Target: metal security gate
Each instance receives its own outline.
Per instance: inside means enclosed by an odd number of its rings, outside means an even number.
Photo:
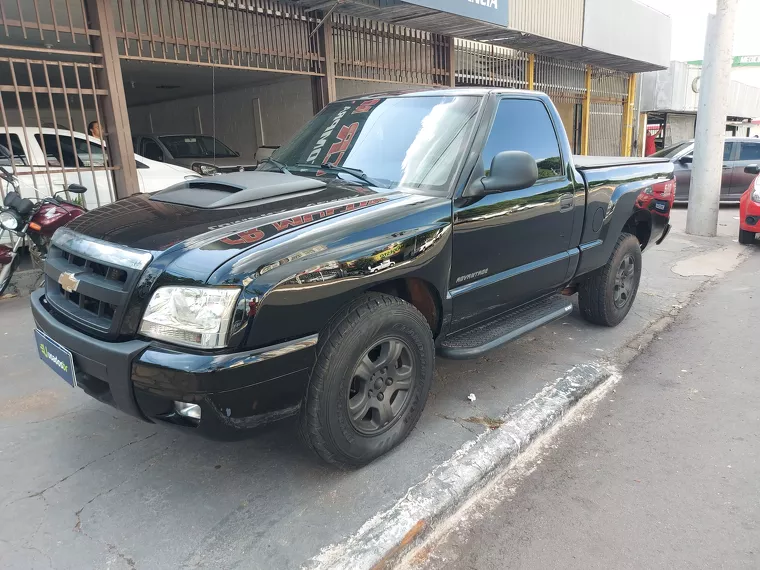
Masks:
[[[573,152],[577,154],[581,152],[582,142],[582,109],[587,93],[585,82],[586,66],[580,63],[545,56],[535,55],[534,84],[535,88],[548,94],[557,108],[568,136]]]
[[[83,184],[89,190],[81,199],[87,207],[94,207],[114,201],[115,195],[113,173],[116,169],[109,157],[108,150],[101,137],[87,136],[87,125],[94,122],[104,125],[102,102],[109,92],[98,85],[98,77],[103,72],[102,53],[94,50],[100,32],[89,27],[85,5],[79,0],[63,0],[53,4],[48,0],[26,0],[22,3],[5,0],[0,3],[0,34],[4,39],[0,48],[0,116],[2,123],[0,130],[0,163],[14,174],[20,182],[22,196],[39,199],[63,190],[71,183]],[[3,196],[8,189],[3,183],[0,192]]]
[[[589,141],[589,151],[591,155],[606,156],[617,156],[623,153],[623,142],[624,110],[628,96],[629,74],[621,72],[595,68],[592,72],[591,113]]]
[[[455,74],[457,86],[488,86],[521,89],[529,89],[529,58],[528,54],[513,49],[475,41],[455,39]]]
[[[324,55],[317,37],[314,33],[318,23],[315,12],[307,12],[302,8],[289,3],[261,0],[112,0],[120,58],[148,62],[166,62],[208,66],[250,69],[295,74],[324,75]]]
[[[450,85],[449,72],[447,65],[451,38],[402,26],[334,13],[331,26],[336,79],[355,79],[372,82],[394,83],[431,86]]]

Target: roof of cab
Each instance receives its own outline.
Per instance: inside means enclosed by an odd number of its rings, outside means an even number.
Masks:
[[[381,97],[388,97],[433,96],[438,97],[463,96],[485,96],[491,94],[518,94],[529,95],[533,97],[548,97],[545,93],[538,91],[523,90],[519,89],[475,87],[460,87],[456,88],[445,88],[415,89],[399,90],[380,92],[365,95],[344,97],[337,101],[366,100]]]

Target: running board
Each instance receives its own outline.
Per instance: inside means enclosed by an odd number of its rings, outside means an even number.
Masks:
[[[452,359],[465,359],[477,357],[484,353],[516,339],[525,334],[555,320],[562,318],[572,312],[573,305],[569,298],[564,296],[553,296],[521,306],[486,323],[447,337],[440,346],[439,352],[442,357]]]

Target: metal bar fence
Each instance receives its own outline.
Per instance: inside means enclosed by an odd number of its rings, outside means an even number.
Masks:
[[[332,14],[332,23],[336,79],[355,79],[373,82],[398,83],[421,85],[448,85],[450,80],[447,62],[449,38],[428,32],[415,30],[398,25],[372,21],[344,14]]]
[[[294,4],[261,0],[113,0],[117,4],[114,11],[121,58],[133,60],[176,63],[279,72],[293,74],[324,75],[325,59],[313,37],[313,33],[319,22],[313,14]]]
[[[622,137],[624,122],[624,108],[627,103],[629,75],[623,72],[605,69],[595,68],[592,72],[591,82],[592,88],[589,133],[589,154],[600,156],[618,156],[623,153],[622,142]]]
[[[99,138],[87,136],[88,123],[100,120],[102,102],[109,92],[96,84],[95,75],[103,66],[101,53],[92,51],[92,41],[100,36],[100,32],[90,26],[85,4],[82,0],[0,0],[0,48],[3,52],[0,63],[0,163],[18,179],[23,197],[39,199],[61,191],[74,182],[85,185],[89,191],[82,198],[85,206],[94,207],[114,201],[115,197],[112,175],[115,168],[109,158],[106,144]],[[4,197],[10,186],[0,183],[0,196]]]

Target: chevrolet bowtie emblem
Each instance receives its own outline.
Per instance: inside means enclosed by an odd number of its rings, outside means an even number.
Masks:
[[[74,273],[64,272],[59,275],[58,282],[64,290],[70,293],[76,291],[80,282],[76,277]]]

